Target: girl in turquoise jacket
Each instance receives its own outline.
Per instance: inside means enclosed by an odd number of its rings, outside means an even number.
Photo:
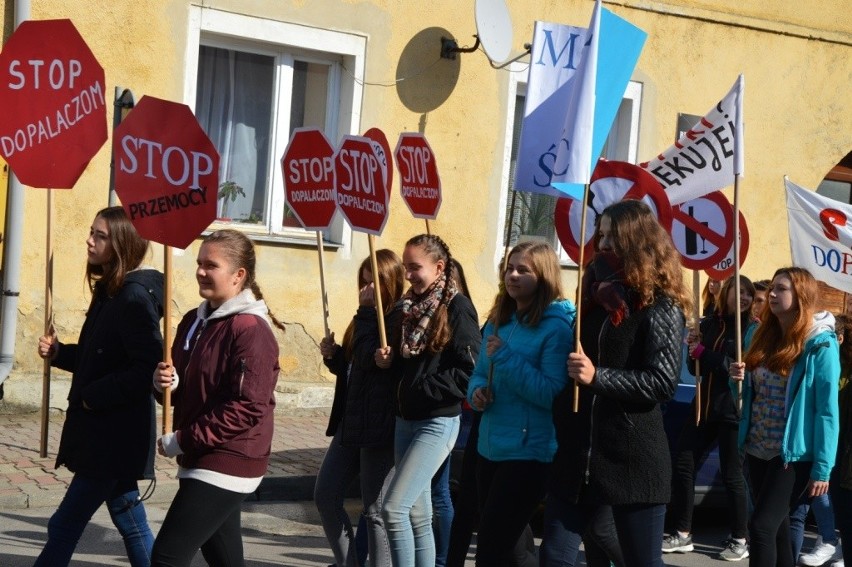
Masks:
[[[535,557],[517,558],[512,555],[514,546],[544,495],[546,474],[556,449],[555,431],[552,420],[552,405],[555,397],[567,384],[566,360],[573,347],[573,328],[575,309],[572,303],[563,299],[558,259],[553,249],[545,242],[529,241],[515,246],[509,254],[500,287],[484,331],[484,340],[468,389],[468,399],[475,410],[483,412],[479,432],[477,473],[480,515],[477,543],[477,566],[499,566],[514,563],[536,565]]]
[[[754,505],[750,528],[750,565],[792,567],[794,563],[789,536],[788,510],[804,493],[811,497],[825,494],[835,458],[839,426],[837,377],[840,373],[838,344],[834,332],[834,317],[826,312],[815,313],[818,290],[816,281],[808,271],[801,268],[790,267],[777,270],[771,283],[764,319],[752,337],[747,337],[748,349],[743,362],[731,364],[732,387],[742,380],[742,417],[739,430],[739,443],[746,456]],[[745,370],[750,372],[745,381]]]

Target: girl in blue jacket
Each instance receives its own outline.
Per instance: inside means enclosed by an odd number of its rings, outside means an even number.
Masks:
[[[732,385],[742,380],[742,419],[739,430],[739,445],[744,448],[749,469],[754,508],[750,524],[750,565],[790,567],[794,565],[790,543],[788,514],[791,506],[804,494],[815,497],[826,493],[835,458],[839,426],[837,377],[840,373],[838,344],[834,332],[834,317],[826,312],[815,313],[818,294],[817,282],[807,270],[795,267],[781,268],[774,274],[762,323],[757,329],[742,363],[731,364]]]
[[[528,241],[513,247],[502,275],[500,287],[483,334],[484,339],[468,390],[469,401],[475,410],[483,412],[479,433],[477,474],[480,512],[476,560],[477,566],[500,566],[512,563],[514,546],[544,496],[546,475],[557,446],[552,417],[553,399],[567,384],[566,360],[573,347],[574,304],[563,299],[558,259],[551,245],[538,241]],[[535,557],[531,554],[524,565],[537,565]]]

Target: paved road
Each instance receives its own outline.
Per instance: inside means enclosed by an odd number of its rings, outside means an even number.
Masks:
[[[333,560],[328,550],[315,510],[310,502],[286,502],[264,501],[244,504],[243,527],[247,567],[287,566],[292,567],[327,567]],[[0,512],[0,567],[30,567],[44,540],[47,521],[54,508],[42,507],[29,509],[7,510]],[[124,566],[126,562],[121,541],[111,523],[108,515],[102,506],[84,534],[72,563],[76,567]],[[727,531],[720,514],[698,512],[696,516],[696,551],[688,554],[670,554],[663,557],[667,566],[718,567],[725,564],[714,558],[719,550],[719,544],[726,536]],[[148,506],[148,512],[155,534],[164,517],[168,505],[155,503]],[[193,567],[203,567],[205,563],[199,554],[193,563]],[[813,534],[809,533],[806,549],[812,545]],[[472,553],[466,565],[474,566]]]

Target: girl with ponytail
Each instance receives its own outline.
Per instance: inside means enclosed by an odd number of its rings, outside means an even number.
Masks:
[[[203,301],[199,307],[188,312],[178,326],[172,348],[173,367],[161,361],[154,373],[154,388],[158,392],[171,387],[174,407],[174,432],[163,435],[158,441],[158,452],[165,457],[177,457],[179,487],[154,544],[151,566],[189,566],[200,547],[205,560],[212,565],[243,565],[240,511],[242,501],[258,487],[267,469],[274,426],[274,390],[278,375],[278,345],[269,320],[283,330],[283,325],[271,315],[255,279],[256,256],[252,241],[236,230],[219,230],[205,237],[198,253],[196,275]]]
[[[391,346],[378,350],[377,357],[395,365],[397,414],[394,446],[396,469],[388,490],[383,509],[393,565],[399,567],[433,567],[436,553],[432,530],[431,479],[452,449],[459,431],[459,416],[481,340],[476,310],[468,298],[459,291],[449,247],[436,235],[419,235],[407,241],[403,255],[406,280],[411,284],[402,301],[402,320],[397,349]]]

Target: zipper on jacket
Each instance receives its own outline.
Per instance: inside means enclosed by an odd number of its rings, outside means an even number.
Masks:
[[[242,397],[242,388],[245,374],[246,370],[246,359],[241,357],[240,362],[241,371],[240,375],[238,391],[239,396]]]
[[[588,485],[590,478],[590,464],[592,453],[595,409],[597,401],[597,395],[593,393],[592,404],[592,408],[590,414],[590,422],[589,445],[586,457],[585,478],[585,484]],[[598,357],[597,366],[600,366],[601,362],[601,344],[603,332],[609,318],[607,317],[601,326],[598,337]]]
[[[465,347],[469,357],[474,365],[475,366],[476,365],[476,361],[472,354],[472,350],[470,345],[468,345]]]

